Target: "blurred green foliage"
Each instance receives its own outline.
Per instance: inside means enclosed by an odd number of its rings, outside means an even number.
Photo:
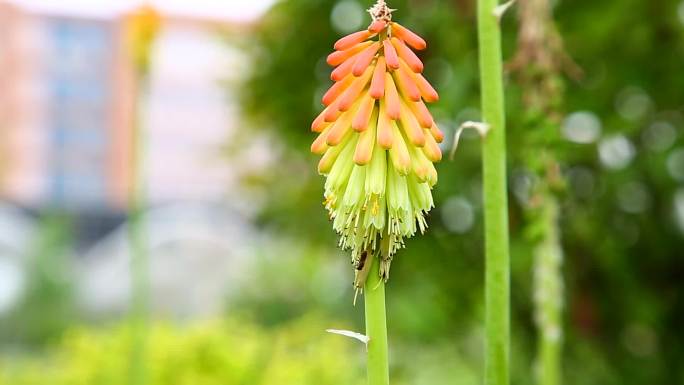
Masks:
[[[353,347],[357,347],[359,360],[361,348],[340,337],[323,334],[324,325],[319,318],[310,317],[294,321],[276,330],[264,330],[245,320],[209,321],[186,328],[157,323],[150,330],[145,360],[147,364],[150,385],[275,384],[329,384],[333,383],[360,384],[362,379],[361,362],[353,359]],[[130,362],[128,358],[132,341],[130,330],[124,327],[114,327],[103,330],[78,329],[66,333],[63,341],[42,359],[18,360],[9,365],[0,363],[0,384],[25,385],[110,385],[127,383]]]
[[[585,73],[580,79],[564,81],[563,96],[551,101],[562,115],[559,124],[548,124],[540,111],[530,111],[522,102],[523,86],[506,76],[512,246],[513,326],[520,355],[514,356],[514,383],[530,383],[535,334],[532,319],[532,250],[527,228],[531,217],[525,214],[540,165],[533,162],[535,154],[552,148],[567,186],[559,197],[566,291],[564,364],[568,383],[598,384],[678,383],[684,381],[684,334],[679,326],[684,322],[684,305],[681,283],[684,278],[684,129],[684,76],[680,76],[684,55],[684,24],[679,0],[554,1],[554,13],[567,52]],[[254,188],[271,193],[260,218],[263,226],[305,241],[333,245],[335,237],[320,204],[323,180],[315,175],[317,158],[307,152],[314,135],[308,131],[311,121],[321,109],[320,96],[330,83],[325,58],[338,36],[363,28],[369,20],[363,12],[372,2],[352,0],[280,0],[244,41],[256,64],[242,90],[243,111],[251,118],[253,128],[268,133],[281,143],[277,168],[257,179]],[[482,250],[479,142],[466,136],[453,162],[444,161],[439,165],[440,181],[434,191],[436,207],[431,213],[428,234],[411,240],[396,257],[388,290],[389,329],[393,340],[451,341],[457,346],[465,345],[463,333],[482,320]],[[477,63],[473,0],[393,0],[394,17],[426,38],[429,49],[421,53],[427,78],[435,85],[442,99],[430,109],[449,137],[462,121],[478,119]],[[513,11],[504,17],[504,58],[511,59],[516,48],[517,20]],[[470,226],[453,227],[453,219],[467,217],[469,211],[455,210],[454,199],[465,200],[475,216]],[[577,131],[599,127],[589,140],[569,140]],[[332,255],[320,257],[321,263],[330,263]],[[363,17],[356,24],[358,9]]]
[[[276,328],[264,328],[247,319],[235,319],[206,321],[189,326],[178,326],[157,323],[151,327],[148,340],[149,348],[144,358],[148,366],[148,385],[256,385],[287,384],[308,385],[331,384],[358,385],[365,384],[363,347],[358,341],[323,332],[333,321],[325,321],[321,316],[309,315],[282,323]],[[130,361],[127,353],[131,350],[132,334],[127,327],[114,326],[106,329],[96,330],[85,328],[72,330],[66,333],[62,341],[41,357],[19,358],[0,362],[0,384],[15,385],[117,385],[127,383]],[[415,346],[400,346],[393,349],[395,379],[393,383],[400,385],[456,384],[455,385],[477,384],[477,374],[458,350],[445,344],[420,350]],[[442,364],[448,358],[450,365]]]
[[[50,213],[41,220],[34,242],[28,250],[27,261],[27,284],[18,304],[9,312],[0,317],[0,341],[7,344],[38,346],[51,342],[67,329],[76,318],[76,311],[73,299],[71,258],[70,249],[72,243],[70,218],[58,213]]]

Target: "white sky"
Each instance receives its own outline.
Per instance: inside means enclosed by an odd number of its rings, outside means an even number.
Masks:
[[[15,4],[25,9],[43,13],[102,18],[109,18],[145,3],[151,4],[165,14],[202,17],[240,22],[249,21],[258,17],[271,5],[277,0],[147,0],[18,0],[0,0]]]

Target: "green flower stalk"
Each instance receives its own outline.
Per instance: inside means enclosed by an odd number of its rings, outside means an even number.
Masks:
[[[437,182],[437,172],[433,163],[441,160],[442,154],[438,144],[444,138],[424,103],[438,101],[438,94],[422,74],[423,64],[413,51],[426,49],[426,43],[421,37],[392,20],[392,11],[383,0],[379,0],[369,11],[373,20],[367,29],[353,33],[338,40],[334,45],[335,51],[328,56],[327,63],[335,67],[330,76],[335,82],[322,98],[325,107],[312,124],[312,131],[320,133],[311,146],[311,151],[322,156],[318,166],[319,173],[326,176],[324,202],[335,231],[340,235],[339,247],[350,251],[355,273],[354,285],[357,294],[364,290],[368,360],[368,384],[373,385],[389,385],[389,377],[384,285],[388,278],[392,260],[398,250],[404,247],[404,240],[427,228],[425,216],[434,205],[431,190]]]
[[[485,385],[509,385],[510,348],[510,271],[506,161],[505,118],[503,84],[501,41],[501,32],[499,22],[500,12],[505,8],[499,8],[497,0],[478,0],[477,16],[482,116],[489,129],[483,141],[483,190],[485,233],[485,301],[486,310],[485,323],[486,328],[485,357]]]

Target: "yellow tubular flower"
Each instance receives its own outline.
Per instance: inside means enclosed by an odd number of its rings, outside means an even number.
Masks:
[[[438,101],[438,94],[422,75],[423,65],[412,49],[421,50],[426,48],[426,42],[413,32],[391,20],[391,10],[382,3],[370,9],[373,21],[367,30],[353,33],[338,40],[326,61],[335,68],[330,76],[335,82],[322,98],[325,108],[312,124],[312,131],[320,133],[311,146],[311,151],[322,156],[318,168],[318,172],[326,176],[324,204],[333,223],[334,230],[340,234],[339,247],[351,250],[353,263],[356,269],[355,288],[362,289],[368,269],[367,258],[380,257],[380,274],[384,281],[388,279],[391,260],[396,252],[404,246],[404,239],[426,229],[425,216],[433,206],[431,188],[437,183],[437,174],[433,163],[441,160],[442,155],[438,144],[444,136],[435,123],[425,104]]]

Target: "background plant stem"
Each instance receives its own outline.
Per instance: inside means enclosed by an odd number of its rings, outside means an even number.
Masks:
[[[139,88],[135,106],[131,145],[131,193],[129,201],[130,274],[131,278],[130,316],[131,328],[130,385],[141,385],[146,383],[146,375],[145,354],[147,342],[147,333],[149,313],[149,261],[147,253],[147,240],[144,219],[145,199],[146,191],[144,181],[144,161],[146,148],[142,114],[147,90],[147,76],[139,75],[137,84]]]
[[[558,202],[552,194],[546,193],[542,200],[541,219],[544,229],[544,236],[535,249],[534,293],[535,305],[535,321],[537,325],[539,334],[537,360],[537,369],[538,385],[560,385],[561,381],[562,324],[561,322],[563,290],[561,266],[563,253],[560,243],[558,217],[559,213]]]
[[[502,61],[499,23],[493,12],[498,4],[496,0],[478,0],[478,37],[481,91],[481,104],[483,121],[489,125],[490,129],[483,141],[483,185],[484,205],[486,270],[485,275],[486,331],[485,385],[507,385],[509,381],[509,341],[510,337],[509,304],[510,279],[507,198],[504,102],[502,78]]]
[[[379,258],[372,258],[372,264],[371,269],[365,284],[364,293],[366,328],[366,334],[370,339],[367,346],[367,367],[368,385],[389,385],[389,373],[388,348],[386,322],[385,299],[385,285],[379,274]]]

